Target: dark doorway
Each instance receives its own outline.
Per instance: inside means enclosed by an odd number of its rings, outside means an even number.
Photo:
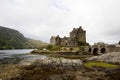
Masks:
[[[88,52],[91,53],[91,48],[89,48]]]
[[[93,55],[98,55],[98,48],[94,48],[93,51]]]
[[[68,45],[66,42],[66,47]]]
[[[106,52],[106,49],[105,48],[101,48],[101,53],[105,54],[104,53]]]
[[[88,50],[88,54],[91,54],[92,50],[90,47]]]

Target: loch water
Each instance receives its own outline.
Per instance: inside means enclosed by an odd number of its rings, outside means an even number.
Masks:
[[[43,58],[47,57],[43,55],[31,54],[29,53],[34,50],[32,49],[18,49],[14,50],[0,50],[0,65],[3,64],[19,64],[22,60],[22,62],[25,61],[30,61],[42,58]]]

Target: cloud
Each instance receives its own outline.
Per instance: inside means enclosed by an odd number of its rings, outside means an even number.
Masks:
[[[15,29],[19,30],[21,32],[27,37],[33,38],[35,39],[39,39],[43,41],[49,42],[49,38],[53,35],[57,35],[59,34],[62,38],[65,34],[65,36],[69,36],[69,32],[75,27],[83,26],[83,30],[84,28],[87,32],[87,41],[90,43],[98,42],[99,41],[103,41],[109,43],[111,43],[118,42],[120,39],[119,35],[120,31],[120,18],[119,13],[120,15],[120,8],[119,10],[120,4],[119,6],[120,2],[119,0],[76,0],[72,0],[0,0],[0,6],[1,4],[0,11],[0,25]]]

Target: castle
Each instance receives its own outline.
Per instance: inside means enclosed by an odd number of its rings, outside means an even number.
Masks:
[[[58,34],[58,36],[52,36],[50,40],[50,43],[53,45],[58,45],[69,48],[70,49],[74,47],[75,47],[79,46],[79,42],[82,43],[80,42],[85,43],[86,43],[86,31],[82,29],[81,25],[79,28],[73,28],[73,29],[70,33],[70,37],[68,37],[60,38]],[[85,54],[91,54],[95,55],[102,54],[109,52],[120,52],[120,41],[118,45],[109,45],[102,43],[98,43],[95,45],[89,46],[91,45],[87,46],[81,46],[83,47],[79,49],[81,50],[77,50]]]
[[[55,45],[66,46],[64,47],[69,46],[78,46],[78,43],[81,42],[86,43],[86,31],[82,29],[81,25],[79,28],[73,28],[73,29],[70,33],[70,37],[68,37],[60,38],[58,34],[58,36],[52,36],[50,40],[50,43],[53,45]]]

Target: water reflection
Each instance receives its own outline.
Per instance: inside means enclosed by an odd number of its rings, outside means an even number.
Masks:
[[[34,49],[20,49],[18,50],[0,50],[0,64],[17,64],[22,61],[23,62],[30,61],[41,58],[45,58],[47,56],[40,55],[30,54],[26,54],[29,53]]]
[[[14,54],[25,54],[30,52],[34,49],[17,49],[15,50],[0,50],[0,54],[11,54],[9,55]]]

